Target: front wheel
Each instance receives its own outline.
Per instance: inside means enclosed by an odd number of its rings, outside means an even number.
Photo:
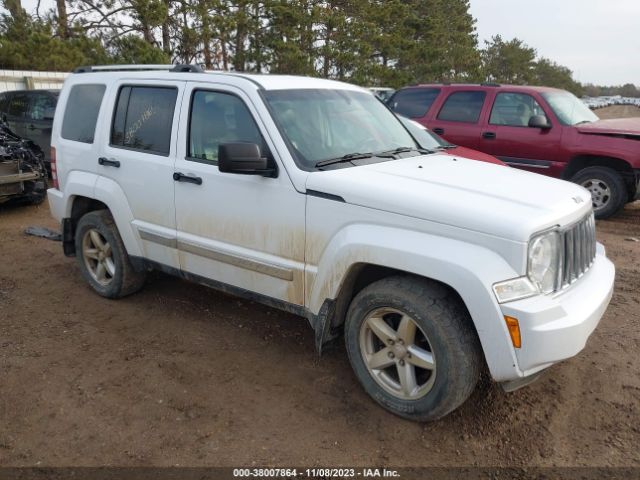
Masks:
[[[472,393],[478,380],[483,362],[481,347],[467,310],[456,295],[444,286],[425,280],[402,276],[383,279],[366,287],[351,302],[345,325],[345,339],[349,358],[355,373],[363,387],[374,400],[393,413],[412,420],[435,420],[458,408]]]
[[[143,286],[145,279],[145,273],[136,271],[132,265],[112,216],[108,210],[100,210],[85,214],[78,223],[75,235],[75,242],[76,254],[80,269],[84,277],[97,293],[108,298],[119,298],[136,292]]]
[[[571,181],[580,185],[587,189],[591,194],[594,213],[597,219],[605,219],[610,217],[619,211],[627,201],[629,194],[624,180],[618,172],[610,168],[606,167],[594,166],[596,167],[588,167],[579,171],[572,177]]]

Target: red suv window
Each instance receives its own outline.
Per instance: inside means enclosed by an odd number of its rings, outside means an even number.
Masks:
[[[537,101],[531,95],[520,93],[499,93],[496,97],[491,113],[489,123],[493,125],[497,125],[527,127],[532,116],[537,115],[545,115],[544,111]]]
[[[447,98],[438,115],[438,120],[457,122],[472,123],[476,123],[479,119],[486,95],[485,91],[459,91],[453,93]]]
[[[440,93],[440,89],[436,88],[411,88],[398,91],[391,99],[390,106],[392,110],[406,117],[413,118],[419,118],[424,117],[433,103]]]

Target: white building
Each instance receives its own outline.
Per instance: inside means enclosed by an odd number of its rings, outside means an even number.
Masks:
[[[11,70],[0,70],[0,92],[15,90],[53,89],[60,89],[69,72],[51,72],[33,71]]]

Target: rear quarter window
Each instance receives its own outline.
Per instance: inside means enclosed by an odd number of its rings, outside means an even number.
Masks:
[[[439,94],[441,89],[433,88],[412,88],[398,91],[392,98],[390,102],[390,106],[392,110],[406,117],[413,118],[419,118],[424,117]]]
[[[93,144],[98,116],[105,90],[105,85],[95,84],[88,84],[86,85],[76,85],[71,88],[66,104],[61,133],[62,138],[69,140],[85,143]]]
[[[165,155],[169,154],[174,113],[177,95],[177,88],[171,87],[123,86],[120,90],[116,104],[111,135],[111,145],[113,146],[145,151]]]
[[[460,91],[453,93],[447,98],[438,115],[439,120],[456,122],[471,123],[476,123],[479,119],[486,96],[486,92],[482,91]]]

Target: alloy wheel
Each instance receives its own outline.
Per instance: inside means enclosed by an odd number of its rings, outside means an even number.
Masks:
[[[84,235],[82,243],[82,253],[85,264],[89,272],[95,281],[104,286],[109,285],[114,277],[116,269],[111,246],[102,234],[96,229],[89,229]]]
[[[425,333],[409,315],[394,308],[385,307],[372,310],[362,323],[359,340],[361,354],[368,372],[380,386],[389,393],[402,400],[416,400],[426,395],[432,389],[436,375],[436,360],[430,343]]]

